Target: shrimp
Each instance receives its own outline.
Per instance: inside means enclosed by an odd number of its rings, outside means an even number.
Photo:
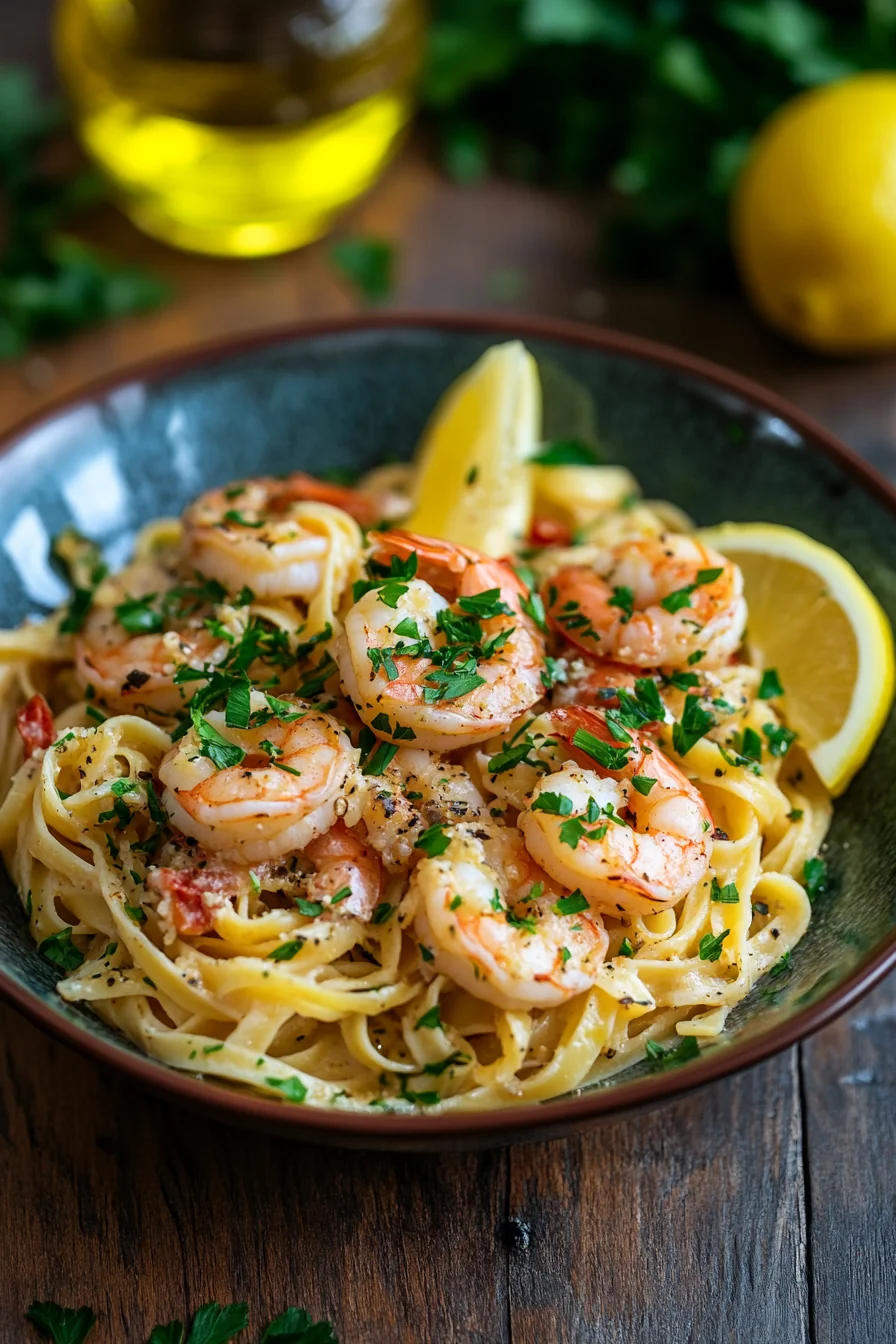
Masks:
[[[644,733],[629,729],[630,743],[622,747],[600,712],[583,707],[554,709],[549,716],[555,735],[567,743],[574,758],[565,762],[559,771],[539,779],[518,822],[530,854],[554,879],[579,889],[595,909],[608,913],[651,914],[676,905],[708,872],[713,840],[713,819],[700,792]],[[592,750],[606,759],[614,752],[620,760],[611,768],[596,761]]]
[[[584,705],[600,708],[618,707],[618,690],[634,692],[637,680],[645,676],[645,669],[605,660],[576,659],[569,662],[566,682],[556,685],[551,702],[557,706]]]
[[[259,598],[295,597],[310,600],[320,588],[329,559],[334,563],[334,586],[339,596],[348,582],[362,545],[359,527],[344,507],[349,490],[320,483],[298,472],[297,479],[258,478],[209,491],[199,496],[184,514],[186,562],[196,570],[216,579],[233,592],[247,583]]]
[[[510,1011],[554,1007],[591,988],[606,954],[609,939],[598,914],[579,910],[566,915],[558,901],[564,893],[553,888],[548,876],[533,863],[517,832],[509,828],[477,829],[457,827],[442,855],[423,859],[414,871],[410,892],[419,899],[414,929],[422,945],[433,953],[433,967],[475,997]]]
[[[218,663],[226,657],[231,645],[213,634],[200,623],[192,619],[164,632],[127,636],[112,607],[95,607],[88,617],[83,630],[75,639],[74,656],[77,675],[83,686],[90,689],[112,711],[130,713],[138,706],[164,714],[176,714],[193,695],[199,683],[195,680],[176,685],[173,679],[178,667],[185,666],[200,671],[205,665]]]
[[[368,792],[364,814],[364,821],[370,841],[390,870],[408,869],[421,854],[415,847],[419,835],[429,826],[477,819],[486,812],[484,799],[463,766],[448,761],[443,757],[418,748],[404,748],[398,750],[390,764]]]
[[[337,913],[356,916],[364,921],[368,920],[379,902],[383,887],[383,870],[379,857],[367,841],[363,826],[346,827],[342,821],[337,821],[333,827],[313,839],[304,849],[304,857],[315,865],[315,872],[306,880],[305,893],[307,899],[321,902]]]
[[[668,532],[660,536],[625,540],[607,550],[592,566],[566,565],[543,584],[542,593],[551,626],[592,657],[607,658],[641,667],[682,667],[700,660],[706,668],[723,665],[742,642],[747,615],[740,568],[694,538]]]
[[[376,561],[395,559],[406,562],[416,556],[416,577],[387,579],[363,595],[347,614],[336,654],[344,689],[364,721],[384,737],[399,741],[413,735],[416,745],[432,751],[449,750],[473,744],[499,732],[543,695],[544,641],[535,621],[522,609],[527,590],[508,564],[450,542],[397,531],[373,535]]]
[[[159,766],[159,778],[164,788],[163,803],[174,826],[222,861],[250,865],[303,849],[342,817],[352,826],[360,816],[365,780],[358,767],[359,754],[335,719],[293,696],[282,699],[294,707],[288,718],[272,718],[265,696],[254,689],[250,695],[250,711],[260,722],[243,730],[226,726],[224,711],[209,712],[200,725],[202,736],[195,726],[174,744]],[[214,757],[226,762],[219,768]]]

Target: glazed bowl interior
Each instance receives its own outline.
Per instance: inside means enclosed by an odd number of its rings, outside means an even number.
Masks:
[[[459,319],[399,319],[273,336],[156,365],[108,387],[90,392],[12,437],[0,462],[0,622],[6,628],[59,602],[65,594],[48,562],[49,539],[68,523],[101,540],[113,565],[124,562],[136,529],[149,518],[178,513],[200,489],[250,474],[368,468],[390,457],[408,458],[430,412],[447,385],[495,341],[521,335],[540,362],[546,393],[546,437],[596,431],[604,458],[631,468],[648,496],[675,500],[701,525],[734,519],[792,524],[846,555],[896,622],[896,514],[889,490],[796,412],[737,379],[667,351],[593,331]],[[54,992],[55,969],[35,952],[10,881],[0,876],[0,991],[56,1034],[148,1084],[228,1118],[334,1142],[405,1146],[496,1141],[561,1132],[633,1106],[649,1104],[764,1057],[841,1011],[896,960],[892,868],[896,845],[896,723],[891,716],[870,760],[836,807],[827,855],[831,885],[817,900],[808,932],[794,952],[790,974],[760,984],[732,1015],[723,1040],[692,1065],[651,1075],[644,1064],[603,1086],[540,1106],[449,1116],[344,1115],[282,1104],[183,1075],[145,1057],[83,1008],[64,1005]]]

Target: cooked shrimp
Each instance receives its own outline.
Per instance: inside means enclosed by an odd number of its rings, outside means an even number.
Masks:
[[[450,762],[441,756],[418,748],[400,748],[383,774],[373,779],[365,801],[364,820],[370,842],[391,870],[408,868],[420,855],[415,846],[420,833],[431,825],[472,820],[485,813],[484,799],[463,766]]]
[[[44,750],[52,744],[56,736],[53,716],[49,704],[42,694],[36,693],[22,706],[17,710],[15,718],[17,730],[22,742],[24,759],[29,760],[36,750]]]
[[[173,825],[221,860],[248,865],[302,850],[343,816],[350,826],[359,818],[364,779],[358,768],[359,754],[334,718],[293,697],[282,698],[294,706],[295,720],[271,719],[265,695],[253,689],[250,699],[251,712],[263,721],[244,730],[226,726],[224,711],[209,712],[203,721],[215,736],[211,745],[204,745],[195,726],[176,743],[159,764],[159,777],[164,787],[163,801]],[[226,753],[228,745],[244,753],[238,763],[219,768],[207,752]]]
[[[215,636],[197,620],[176,623],[177,627],[163,632],[129,636],[116,617],[114,607],[96,607],[89,615],[82,631],[75,639],[74,653],[76,669],[80,682],[111,710],[127,713],[139,706],[163,714],[176,714],[192,696],[201,683],[195,680],[176,685],[173,679],[178,667],[184,666],[199,670],[205,665],[221,662],[231,647],[227,641]]]
[[[610,708],[618,706],[618,693],[619,689],[634,692],[637,680],[645,676],[645,669],[606,660],[578,658],[569,661],[566,681],[555,686],[552,698],[553,705],[586,705],[598,708]]]
[[[643,667],[682,667],[700,660],[705,667],[722,666],[742,642],[746,619],[742,576],[737,566],[692,537],[669,533],[661,536],[626,540],[608,550],[591,566],[572,565],[562,568],[543,584],[542,593],[551,626],[592,657],[606,658]]]
[[[675,905],[708,874],[713,838],[713,819],[699,790],[645,735],[630,729],[631,743],[622,747],[599,712],[580,707],[553,710],[550,717],[556,735],[566,741],[575,759],[539,781],[518,821],[531,855],[558,881],[580,889],[596,909],[609,913],[651,914]],[[617,769],[598,763],[585,748],[595,744],[602,755],[601,747],[626,755]],[[591,735],[588,744],[577,734]]]
[[[402,740],[413,734],[416,745],[431,750],[449,750],[476,743],[497,733],[543,695],[544,642],[536,624],[520,605],[528,592],[509,565],[450,542],[396,531],[373,536],[378,562],[417,557],[416,577],[403,580],[390,579],[363,595],[348,613],[336,653],[344,688],[365,722],[387,739]]]
[[[198,497],[184,514],[186,562],[197,570],[218,580],[232,592],[247,584],[261,598],[296,597],[310,600],[322,584],[327,561],[332,561],[337,599],[348,582],[362,546],[358,525],[344,508],[320,499],[322,493],[343,498],[349,492],[314,481],[314,488],[291,484],[293,479],[256,478],[225,488],[214,489]],[[312,480],[299,474],[301,483]]]
[[[420,898],[414,927],[421,944],[434,954],[434,970],[448,976],[475,997],[511,1010],[553,1007],[590,988],[607,952],[608,938],[599,916],[586,910],[564,915],[556,901],[566,893],[553,887],[547,875],[533,862],[514,829],[493,827],[492,833],[456,827],[446,850],[437,857],[424,858],[414,871],[410,890]]]
[[[322,902],[336,913],[356,916],[367,921],[379,902],[383,887],[383,870],[379,857],[368,842],[363,826],[346,827],[342,821],[337,821],[330,829],[314,838],[304,849],[304,857],[315,865],[315,872],[306,880],[305,893],[307,899]]]

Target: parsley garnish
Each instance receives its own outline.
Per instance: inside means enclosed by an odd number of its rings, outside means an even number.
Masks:
[[[539,811],[558,816],[571,816],[573,811],[573,800],[566,795],[548,792],[543,792],[531,802],[530,811]]]
[[[711,584],[720,577],[723,572],[723,567],[698,570],[695,582],[670,593],[660,601],[661,607],[672,614],[691,606],[690,597],[698,587]]]
[[[547,621],[543,599],[537,591],[532,591],[526,596],[521,597],[520,602],[521,609],[535,624],[543,632],[547,632]]]
[[[442,1027],[439,1004],[435,1004],[430,1008],[416,1021],[414,1029],[418,1030],[422,1028],[429,1029],[438,1029]]]
[[[382,924],[388,921],[397,907],[387,902],[380,902],[373,911],[371,917],[371,923],[378,925]]]
[[[632,944],[627,936],[622,939],[619,948],[618,955],[622,956],[631,957],[634,955],[634,949]]]
[[[47,937],[38,946],[38,952],[51,962],[67,972],[72,972],[83,964],[84,956],[72,942],[72,930],[68,927]]]
[[[768,700],[782,696],[785,692],[775,669],[766,669],[762,674],[757,694],[759,699]]]
[[[817,855],[805,861],[803,874],[807,895],[811,901],[827,889],[828,875],[826,861]]]
[[[629,753],[623,748],[618,748],[606,743],[599,738],[583,729],[577,729],[573,735],[572,744],[580,750],[584,752],[608,770],[622,770],[629,760]]]
[[[300,1078],[294,1077],[283,1079],[269,1077],[264,1080],[266,1084],[278,1090],[286,1100],[294,1104],[301,1104],[307,1098],[307,1088]]]
[[[157,595],[151,594],[141,598],[133,598],[115,606],[115,615],[118,622],[131,635],[162,632],[163,627],[162,613],[151,606]]]
[[[714,725],[715,721],[711,713],[702,707],[698,696],[688,694],[685,699],[681,720],[673,725],[673,747],[680,756],[686,755],[692,748]]]
[[[323,914],[324,907],[322,903],[317,901],[311,901],[299,896],[296,900],[296,904],[301,914],[305,916],[313,918]]]
[[[589,907],[587,900],[581,891],[576,890],[568,896],[560,898],[552,905],[552,911],[558,915],[574,915],[586,911]]]
[[[499,587],[472,596],[460,597],[457,604],[461,610],[475,616],[479,620],[491,619],[500,615],[514,615],[513,609],[501,599]]]
[[[654,1041],[645,1042],[645,1058],[652,1069],[660,1069],[690,1061],[699,1057],[699,1046],[695,1037],[691,1036],[683,1036],[675,1046],[665,1047]]]
[[[550,441],[542,445],[530,459],[532,463],[543,466],[559,466],[563,465],[584,466],[594,466],[599,464],[601,459],[592,447],[580,440],[570,438]]]
[[[763,725],[763,732],[767,741],[768,749],[772,756],[780,758],[786,755],[791,745],[797,736],[796,732],[783,725],[769,723]]]
[[[714,875],[711,881],[710,895],[713,902],[734,904],[739,902],[740,898],[738,889],[735,883],[728,883],[721,887]]]
[[[445,832],[447,826],[443,823],[437,823],[424,830],[418,837],[415,843],[415,848],[420,849],[430,857],[437,857],[446,851],[450,843],[450,838]]]
[[[727,929],[717,936],[706,934],[701,938],[699,946],[699,956],[702,961],[715,962],[720,958],[724,941],[731,931]]]
[[[608,600],[608,605],[619,609],[622,613],[621,624],[627,624],[633,616],[635,596],[634,592],[629,586],[617,586]]]
[[[631,777],[631,783],[638,793],[644,796],[648,796],[652,789],[657,784],[657,779],[645,776],[636,775]]]
[[[305,944],[305,940],[301,938],[296,938],[283,943],[267,954],[267,959],[278,961],[290,960],[295,957]]]

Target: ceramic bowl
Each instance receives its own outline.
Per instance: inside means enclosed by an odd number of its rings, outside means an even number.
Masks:
[[[538,358],[548,392],[546,434],[575,433],[577,417],[594,415],[604,454],[634,471],[647,495],[675,500],[702,525],[729,519],[792,524],[846,555],[896,622],[896,492],[820,427],[774,395],[726,371],[672,350],[602,331],[542,322],[458,317],[390,316],[283,331],[156,361],[79,394],[6,437],[0,462],[0,623],[7,627],[60,601],[64,594],[47,560],[49,538],[69,522],[101,540],[112,563],[123,562],[137,526],[156,515],[177,513],[200,489],[248,474],[347,467],[365,470],[389,455],[408,457],[439,394],[493,342],[521,336]],[[346,1114],[280,1103],[175,1071],[144,1056],[82,1007],[65,1005],[54,993],[55,969],[36,953],[6,874],[0,889],[0,990],[16,1007],[65,1042],[161,1094],[233,1121],[329,1143],[375,1147],[469,1146],[559,1135],[698,1087],[782,1050],[847,1009],[896,962],[892,867],[896,850],[896,722],[892,715],[869,761],[837,806],[827,856],[832,878],[786,976],[760,986],[733,1012],[723,1039],[690,1065],[653,1073],[644,1064],[602,1086],[539,1105],[457,1115]]]

